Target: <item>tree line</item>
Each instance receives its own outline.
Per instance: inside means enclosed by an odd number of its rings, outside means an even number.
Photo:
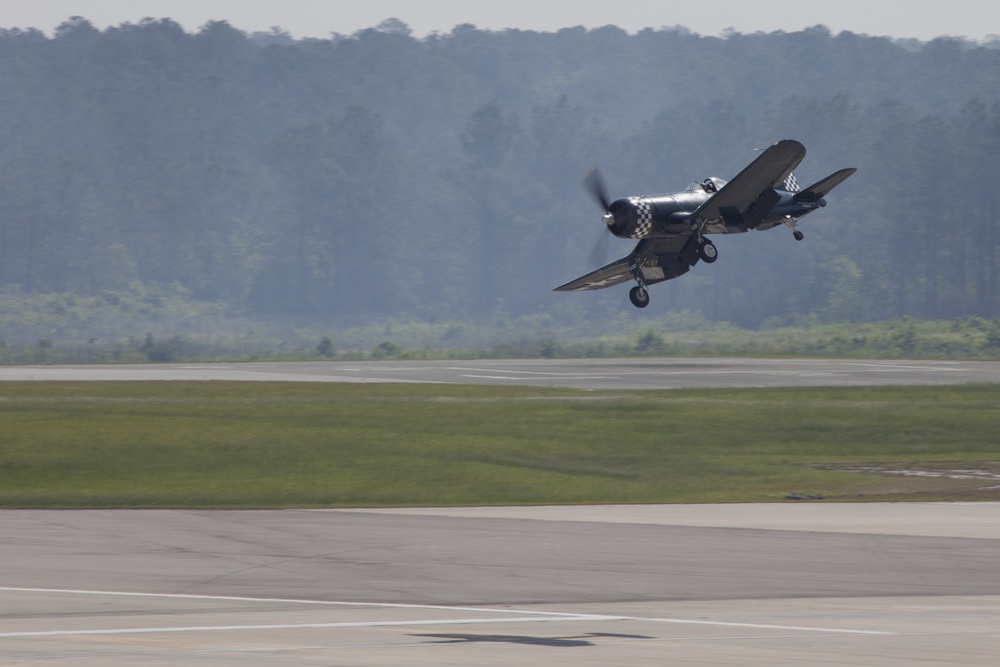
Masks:
[[[581,294],[552,294],[551,289],[593,267],[587,261],[602,231],[599,212],[580,186],[580,175],[600,163],[613,196],[676,191],[711,174],[729,179],[755,157],[754,150],[786,137],[801,140],[810,152],[796,174],[803,185],[849,165],[860,171],[829,198],[830,206],[806,219],[802,244],[783,229],[719,239],[720,260],[654,289],[652,311],[690,311],[743,326],[811,321],[850,322],[904,317],[949,318],[1000,315],[1000,236],[996,184],[1000,179],[1000,49],[951,38],[916,44],[825,29],[702,37],[677,28],[626,33],[617,28],[487,32],[466,24],[419,40],[395,19],[347,37],[295,40],[280,32],[247,34],[219,21],[189,33],[167,18],[97,30],[84,18],[72,18],[48,37],[36,30],[0,30],[0,290],[29,294],[69,293],[118,299],[122,293],[165,288],[245,318],[308,318],[351,326],[382,318],[437,321],[547,314],[569,323],[633,316],[623,289]],[[613,240],[608,259],[628,253],[631,244]]]

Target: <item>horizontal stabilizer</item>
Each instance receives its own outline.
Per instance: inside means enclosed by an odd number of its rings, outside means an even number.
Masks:
[[[795,194],[793,200],[797,203],[808,203],[815,202],[824,197],[837,186],[858,170],[855,168],[845,168],[834,173],[827,177]]]

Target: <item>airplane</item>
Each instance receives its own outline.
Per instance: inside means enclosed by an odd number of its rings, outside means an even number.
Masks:
[[[784,224],[791,229],[796,240],[801,241],[804,234],[795,226],[802,217],[826,205],[825,196],[855,172],[856,168],[842,169],[804,189],[798,186],[793,171],[806,155],[805,147],[798,141],[785,139],[769,147],[729,182],[715,177],[692,183],[681,193],[635,196],[609,201],[599,172],[593,168],[584,178],[584,183],[604,211],[602,220],[610,233],[619,238],[640,239],[634,249],[626,256],[558,287],[553,291],[586,291],[606,288],[631,280],[637,283],[629,292],[630,302],[639,309],[649,305],[648,286],[681,276],[698,262],[714,263],[719,252],[706,235],[740,233],[753,229],[761,232]]]

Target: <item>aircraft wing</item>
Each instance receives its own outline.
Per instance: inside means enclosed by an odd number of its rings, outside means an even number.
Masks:
[[[767,149],[716,193],[691,214],[691,220],[701,226],[730,221],[742,223],[744,216],[752,212],[757,215],[746,216],[750,219],[765,216],[778,200],[777,194],[770,194],[794,169],[805,156],[805,147],[797,141],[787,139],[778,142]],[[758,202],[768,210],[751,211]]]
[[[677,277],[685,273],[699,261],[698,250],[698,241],[691,233],[667,237],[642,239],[628,256],[617,260],[555,289],[554,291],[583,291],[601,289],[619,284],[631,280],[633,276],[630,267],[633,263],[646,284],[653,284]]]
[[[556,288],[554,291],[581,291],[601,289],[619,284],[632,278],[629,268],[631,254]]]

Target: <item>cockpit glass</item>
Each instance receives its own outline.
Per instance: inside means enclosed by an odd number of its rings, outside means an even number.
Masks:
[[[708,192],[712,193],[716,192],[726,184],[726,181],[717,177],[710,177],[701,182],[691,182],[684,190],[688,192]]]

